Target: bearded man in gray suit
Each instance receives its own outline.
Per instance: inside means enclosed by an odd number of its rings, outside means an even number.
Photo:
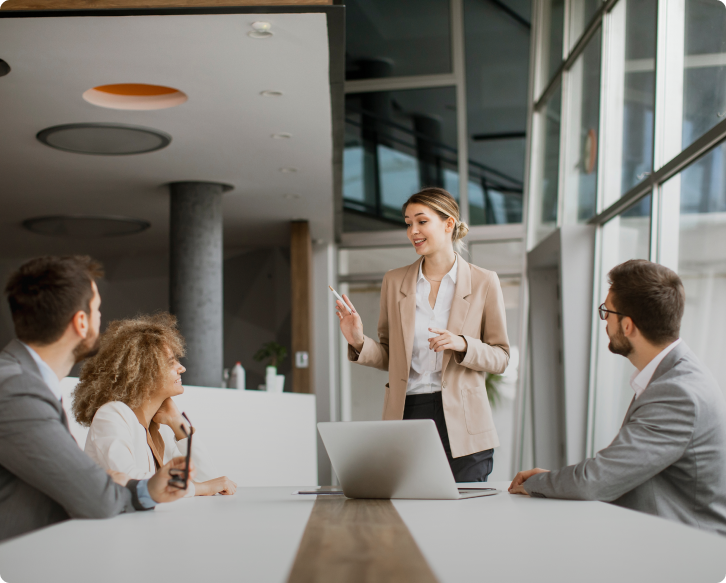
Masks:
[[[535,469],[518,473],[510,486],[510,493],[552,498],[605,501],[726,535],[726,400],[714,378],[679,337],[680,325],[684,310],[685,292],[680,278],[669,268],[643,260],[632,260],[615,267],[609,274],[610,289],[605,302],[599,309],[601,319],[605,319],[610,351],[628,358],[638,370],[630,381],[635,394],[618,435],[609,446],[583,462],[554,471]]]
[[[0,541],[70,518],[107,518],[121,513],[152,509],[156,503],[167,502],[183,497],[186,492],[169,485],[170,470],[185,468],[185,457],[175,458],[148,480],[132,480],[118,472],[105,472],[82,451],[71,435],[61,400],[60,383],[76,362],[96,352],[100,325],[100,296],[94,279],[101,276],[100,265],[87,257],[42,257],[26,263],[10,278],[5,291],[9,301],[17,338],[9,343],[0,354],[0,518]]]

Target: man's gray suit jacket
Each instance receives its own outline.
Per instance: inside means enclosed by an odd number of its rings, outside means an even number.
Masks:
[[[630,405],[619,433],[611,444],[591,458],[573,466],[533,476],[524,483],[525,490],[532,496],[567,499],[605,501],[726,535],[726,400],[716,381],[685,344],[681,341],[659,364],[646,390]]]
[[[61,404],[45,383],[35,362],[25,347],[15,339],[0,354],[0,541],[70,518],[103,518],[143,509],[136,495],[136,480],[130,481],[127,487],[119,486],[81,450],[70,433],[67,420]]]

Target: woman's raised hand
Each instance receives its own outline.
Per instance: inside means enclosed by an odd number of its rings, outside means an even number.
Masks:
[[[340,300],[336,300],[336,313],[340,320],[340,329],[348,343],[358,352],[362,349],[364,340],[363,328],[361,319],[347,295],[343,294],[343,298],[352,312],[351,314],[344,304]]]
[[[185,422],[178,408],[172,399],[170,397],[165,399],[152,420],[158,423],[169,426],[174,432],[177,440],[185,439],[187,436],[181,429],[181,425]]]

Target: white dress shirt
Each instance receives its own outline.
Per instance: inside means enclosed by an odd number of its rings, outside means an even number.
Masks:
[[[103,468],[121,472],[133,479],[147,479],[153,476],[156,470],[153,454],[148,444],[146,430],[141,424],[133,411],[123,402],[109,402],[100,407],[94,417],[87,438],[84,450],[91,458]],[[221,476],[205,453],[195,431],[193,442],[192,459],[197,470],[195,481],[202,482]],[[159,431],[164,441],[163,464],[168,463],[173,457],[186,456],[187,439],[177,441],[173,430],[165,425],[159,425]],[[195,495],[194,483],[189,485],[187,496]]]
[[[29,346],[22,342],[20,343],[26,348],[38,367],[41,375],[44,381],[56,398],[60,401],[62,396],[60,385],[60,382],[56,374],[46,362]]]
[[[641,394],[645,391],[650,382],[655,371],[658,366],[662,361],[682,340],[679,338],[664,349],[654,358],[640,371],[635,371],[631,377],[630,382],[631,386],[635,393],[635,399],[637,400]]]
[[[458,260],[458,255],[450,271],[442,278],[436,300],[434,308],[430,308],[429,297],[431,290],[431,284],[423,275],[422,267],[425,260],[421,262],[416,288],[416,302],[415,329],[411,365],[406,394],[417,394],[441,392],[441,376],[443,357],[443,352],[435,352],[430,349],[428,339],[439,335],[428,331],[428,328],[443,329],[447,327],[456,285]]]

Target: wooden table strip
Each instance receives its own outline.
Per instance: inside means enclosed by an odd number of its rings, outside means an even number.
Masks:
[[[438,583],[434,575],[408,529],[389,500],[377,500],[347,499],[343,496],[329,496],[317,497],[302,539],[287,583],[381,583],[389,582],[404,583]]]

